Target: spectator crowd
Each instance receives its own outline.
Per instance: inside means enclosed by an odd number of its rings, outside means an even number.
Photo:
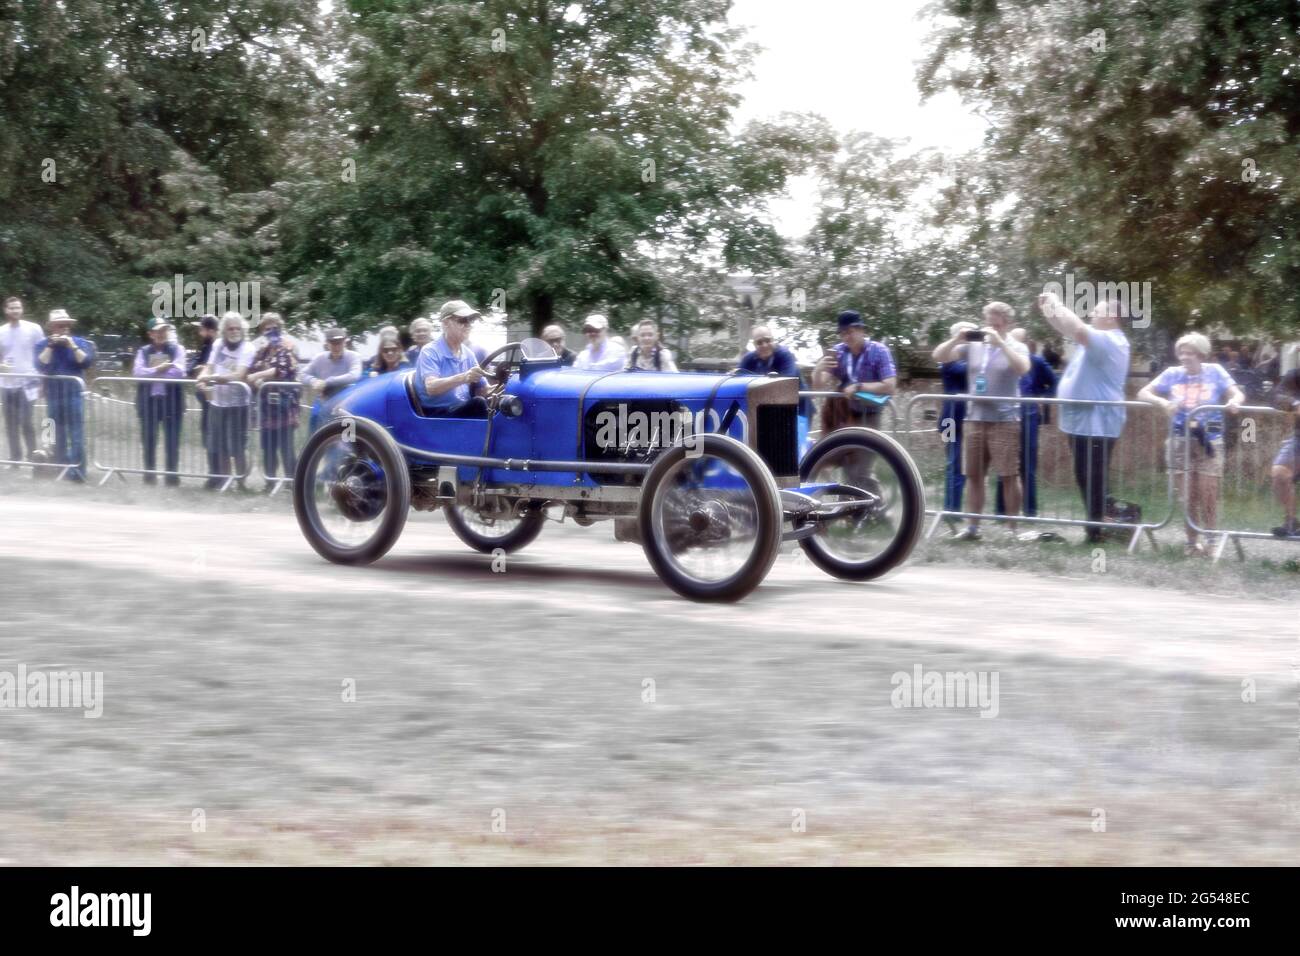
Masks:
[[[266,489],[293,475],[303,409],[313,430],[321,423],[323,402],[364,378],[409,371],[422,412],[428,416],[484,417],[494,390],[483,367],[486,351],[471,340],[480,312],[462,300],[451,300],[433,318],[417,317],[404,332],[389,324],[379,330],[375,355],[364,362],[341,326],[324,331],[324,351],[304,361],[278,313],[262,314],[254,331],[238,311],[190,322],[196,347],[186,350],[173,323],[162,317],[148,320],[131,365],[144,482],[177,485],[183,476],[205,478],[209,488],[244,482],[250,472],[248,434],[256,421]],[[995,513],[1016,537],[1016,518],[1039,516],[1039,431],[1055,417],[1069,444],[1088,542],[1100,542],[1113,522],[1110,465],[1134,403],[1125,399],[1132,358],[1123,305],[1103,301],[1082,318],[1049,292],[1035,303],[1043,321],[1068,345],[1069,361],[1015,325],[1016,311],[1005,302],[988,302],[977,321],[956,321],[931,355],[946,396],[938,421],[946,450],[942,505],[954,539],[979,542],[991,478]],[[1201,529],[1216,527],[1227,423],[1248,400],[1263,401],[1266,392],[1300,423],[1300,344],[1251,346],[1215,354],[1206,335],[1189,332],[1175,343],[1176,364],[1154,373],[1135,398],[1164,410],[1170,420],[1164,460],[1186,505],[1186,553],[1205,553]],[[50,464],[69,481],[86,481],[84,385],[97,358],[94,343],[76,333],[76,320],[63,309],[52,309],[43,328],[27,318],[21,298],[9,296],[0,325],[0,387],[9,463]],[[811,386],[823,397],[816,425],[824,434],[845,427],[879,428],[883,409],[898,392],[898,371],[889,346],[871,336],[861,313],[848,309],[837,316],[835,337],[811,367]],[[628,341],[612,334],[607,316],[592,312],[582,321],[583,348],[570,350],[564,327],[550,324],[540,334],[566,367],[598,372],[679,373],[678,360],[651,319],[636,323]],[[795,352],[761,324],[732,373],[803,378]],[[1297,537],[1295,482],[1300,481],[1300,443],[1294,435],[1280,443],[1268,475],[1283,518],[1275,535]],[[193,388],[206,473],[186,475],[180,461],[188,398],[185,382]],[[38,439],[34,410],[43,394],[51,427]],[[1193,417],[1192,409],[1209,404],[1225,408]],[[803,396],[799,411],[810,418],[813,404]]]

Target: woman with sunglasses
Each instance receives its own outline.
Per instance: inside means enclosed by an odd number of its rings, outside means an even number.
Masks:
[[[378,350],[375,356],[368,364],[366,377],[375,377],[393,372],[409,369],[412,367],[405,354],[398,339],[386,337],[381,339]]]

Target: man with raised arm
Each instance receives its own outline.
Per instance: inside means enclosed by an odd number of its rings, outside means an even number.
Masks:
[[[1121,402],[1125,399],[1124,386],[1130,364],[1131,346],[1120,326],[1126,311],[1119,301],[1102,301],[1090,312],[1091,324],[1083,320],[1062,303],[1056,293],[1048,292],[1037,297],[1038,308],[1048,322],[1067,340],[1077,345],[1058,384],[1057,397],[1078,402]],[[1061,406],[1059,424],[1060,430],[1070,436],[1075,475],[1086,509],[1088,522],[1087,541],[1094,544],[1101,541],[1111,455],[1126,422],[1126,409],[1122,406],[1069,404]]]

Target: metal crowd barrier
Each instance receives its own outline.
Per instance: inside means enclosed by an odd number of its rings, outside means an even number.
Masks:
[[[812,400],[813,405],[809,421],[808,437],[815,439],[821,438],[822,431],[819,426],[823,407],[823,400],[831,398],[844,398],[842,392],[838,391],[808,389],[798,391],[799,398]],[[900,396],[894,395],[888,403],[881,405],[881,429],[895,436],[901,435],[902,418],[897,400]]]
[[[1127,551],[1134,552],[1144,533],[1155,548],[1155,532],[1170,524],[1175,510],[1172,476],[1161,472],[1157,456],[1169,428],[1164,414],[1155,406],[1138,401],[1082,402],[1053,398],[1016,397],[1023,418],[1026,406],[1124,407],[1129,410],[1124,428],[1112,452],[1105,496],[1139,505],[1142,519],[1133,521],[1105,521],[1100,526],[1089,520],[1081,491],[1076,480],[1070,438],[1056,427],[1040,423],[1037,430],[1037,454],[1033,456],[1036,503],[1031,498],[1025,472],[1025,432],[1021,439],[1022,510],[1031,510],[1035,513],[1015,515],[968,511],[947,506],[950,498],[965,494],[964,482],[953,486],[952,467],[961,472],[961,447],[957,446],[955,462],[949,457],[950,442],[944,440],[944,422],[939,420],[943,402],[974,402],[1009,402],[1006,396],[924,393],[909,398],[902,416],[909,451],[920,469],[926,489],[927,514],[934,518],[926,534],[928,539],[945,519],[974,519],[1032,525],[1091,527],[1129,532]],[[915,408],[930,402],[939,406],[929,427],[915,428]],[[995,500],[997,480],[990,467],[986,503]]]
[[[251,419],[252,391],[244,381],[211,386],[202,396],[194,380],[175,378],[100,377],[95,380],[92,396],[94,443],[93,467],[104,474],[101,485],[116,475],[140,474],[149,482],[162,478],[172,485],[182,479],[202,479],[221,492],[250,475],[248,441]],[[237,394],[238,402],[224,409],[209,404],[214,388],[226,388]],[[144,387],[148,401],[143,406],[138,402]]]
[[[60,478],[88,462],[108,480],[114,475],[139,474],[153,480],[203,479],[224,490],[252,473],[253,456],[260,450],[260,470],[272,495],[291,482],[295,464],[309,433],[310,405],[303,403],[304,387],[299,382],[265,382],[255,391],[243,382],[227,384],[244,399],[234,408],[217,412],[201,403],[194,380],[100,376],[90,392],[80,377],[0,372],[0,397],[4,397],[5,440],[14,434],[28,449],[28,458],[11,453],[0,464],[36,469],[57,469]],[[1262,406],[1243,406],[1234,422],[1225,405],[1202,405],[1188,413],[1189,422],[1224,412],[1224,475],[1218,484],[1219,519],[1213,528],[1197,522],[1187,505],[1192,444],[1186,443],[1181,482],[1167,463],[1165,448],[1172,429],[1162,408],[1142,402],[1074,402],[1062,399],[1017,397],[1022,411],[1031,406],[1115,406],[1130,410],[1111,457],[1107,494],[1140,505],[1143,515],[1135,520],[1106,520],[1101,527],[1128,532],[1128,551],[1134,551],[1145,534],[1154,546],[1155,532],[1170,525],[1181,489],[1184,519],[1192,530],[1217,540],[1212,559],[1219,561],[1231,541],[1243,560],[1242,539],[1281,541],[1266,525],[1283,510],[1272,502],[1271,464],[1283,441],[1294,436],[1300,445],[1300,426],[1291,414]],[[1075,477],[1069,436],[1046,424],[1039,424],[1035,472],[1038,513],[1016,515],[969,511],[947,505],[951,445],[943,439],[939,410],[918,422],[917,408],[951,402],[1007,402],[1007,397],[926,393],[898,397],[882,407],[882,428],[904,441],[922,473],[926,488],[929,538],[945,519],[1091,527]],[[46,394],[49,383],[60,381],[76,387],[82,415],[82,460],[63,460],[74,453],[62,443],[76,438],[66,412],[52,414]],[[799,397],[815,400],[842,396],[836,391],[802,390]],[[153,399],[154,386],[162,386],[162,398],[179,391],[174,408]],[[143,385],[152,399],[144,410],[137,402]],[[146,432],[152,432],[154,452],[146,452]],[[27,401],[30,383],[37,383],[36,399]],[[35,449],[44,453],[31,461],[32,440],[38,436]],[[22,404],[13,399],[10,389],[25,396]]]
[[[43,469],[58,469],[56,480],[64,478],[71,470],[80,467],[84,472],[91,435],[85,423],[86,383],[80,376],[3,372],[0,376],[0,415],[4,422],[4,458],[0,458],[0,465],[38,470]],[[50,411],[46,383],[61,382],[77,388],[81,414],[81,453],[78,461],[62,461],[61,446],[65,440],[75,444],[76,433],[65,435],[69,424],[60,420],[66,416]],[[27,448],[27,457],[22,457],[21,447]],[[35,397],[28,395],[34,385]],[[17,400],[15,393],[22,393],[21,401]]]
[[[1259,492],[1262,485],[1269,502],[1273,501],[1271,467],[1275,456],[1285,439],[1295,439],[1300,446],[1300,424],[1291,413],[1265,406],[1240,406],[1235,415],[1228,411],[1228,406],[1205,404],[1188,412],[1186,422],[1204,421],[1207,414],[1223,414],[1223,475],[1217,483],[1215,509],[1220,516],[1230,509],[1237,520],[1214,522],[1220,525],[1233,524],[1237,527],[1204,527],[1196,520],[1189,505],[1193,441],[1184,442],[1181,490],[1185,521],[1193,531],[1217,539],[1212,556],[1214,564],[1220,560],[1230,540],[1240,561],[1245,559],[1241,539],[1300,542],[1300,536],[1282,538],[1265,529],[1265,523],[1281,514],[1281,505],[1260,507]]]

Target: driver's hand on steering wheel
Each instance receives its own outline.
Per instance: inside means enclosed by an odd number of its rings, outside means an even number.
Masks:
[[[467,382],[471,384],[477,383],[486,376],[486,372],[479,366],[475,365],[464,373]]]

